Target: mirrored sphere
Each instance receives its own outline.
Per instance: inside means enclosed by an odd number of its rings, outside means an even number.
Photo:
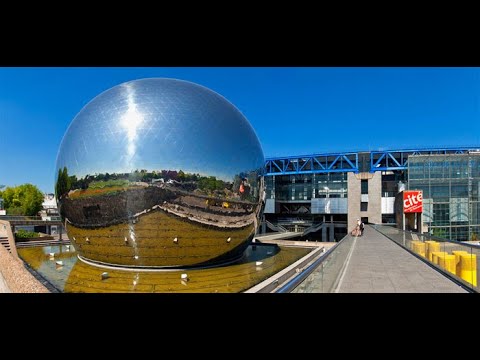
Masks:
[[[220,95],[205,87],[186,81],[162,78],[153,78],[126,82],[101,93],[86,105],[72,121],[63,138],[57,157],[55,187],[59,209],[69,237],[82,259],[121,266],[146,267],[182,267],[224,264],[240,258],[256,230],[262,208],[264,155],[258,139],[249,122],[234,105]]]

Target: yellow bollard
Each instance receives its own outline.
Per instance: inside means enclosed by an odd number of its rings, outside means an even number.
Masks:
[[[453,274],[456,274],[456,270],[455,255],[446,254],[443,256],[439,256],[438,259],[438,263],[440,267],[444,269]]]
[[[433,263],[433,259],[432,258],[433,252],[439,252],[440,250],[440,243],[439,243],[435,241],[429,241],[428,243],[427,256],[429,261]]]
[[[474,286],[477,286],[477,273],[476,254],[460,254],[460,266],[461,268],[460,273],[460,277]]]
[[[432,253],[432,261],[433,263],[438,265],[439,263],[439,258],[442,257],[443,257],[449,253],[438,251]]]
[[[420,256],[425,257],[425,244],[421,242],[418,244],[417,245],[417,254],[422,255]]]
[[[417,251],[417,245],[421,242],[417,240],[414,240],[410,242],[410,246],[412,251],[416,253]]]
[[[418,245],[419,241],[411,241],[410,243],[410,247],[413,252],[416,253],[418,252]]]
[[[460,259],[460,255],[463,254],[470,254],[466,251],[462,250],[455,250],[451,253],[454,254],[455,258],[456,270],[455,274],[460,277],[461,277],[461,272]]]
[[[430,257],[430,245],[431,243],[435,243],[435,241],[427,240],[425,241],[426,247],[426,258],[430,260],[431,262]]]

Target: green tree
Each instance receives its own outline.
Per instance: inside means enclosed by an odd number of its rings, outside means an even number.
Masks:
[[[8,187],[3,193],[5,209],[9,215],[18,215],[35,216],[42,208],[42,204],[44,197],[42,192],[34,185],[28,184],[29,183],[14,187]]]
[[[186,178],[185,174],[181,169],[178,173],[178,177],[179,181],[183,182],[184,180],[185,182]]]
[[[433,228],[432,235],[441,238],[446,238],[447,234],[446,230],[441,228]]]
[[[55,188],[55,192],[58,199],[59,199],[65,195],[70,191],[72,184],[73,179],[71,179],[68,175],[68,171],[66,167],[62,168],[64,169],[59,169],[57,177],[57,180]]]

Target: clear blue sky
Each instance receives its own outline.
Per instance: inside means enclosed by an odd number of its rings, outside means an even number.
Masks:
[[[424,148],[429,147],[480,146],[480,68],[0,68],[0,184],[14,186],[29,182],[37,185],[42,191],[53,192],[57,152],[64,133],[75,115],[96,95],[125,81],[148,77],[170,77],[196,82],[219,93],[232,102],[249,120],[257,133],[266,157],[364,150]]]

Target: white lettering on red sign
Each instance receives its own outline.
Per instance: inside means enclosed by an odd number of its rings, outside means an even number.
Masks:
[[[403,198],[404,209],[404,213],[422,212],[423,210],[423,196],[422,191],[404,191]]]

